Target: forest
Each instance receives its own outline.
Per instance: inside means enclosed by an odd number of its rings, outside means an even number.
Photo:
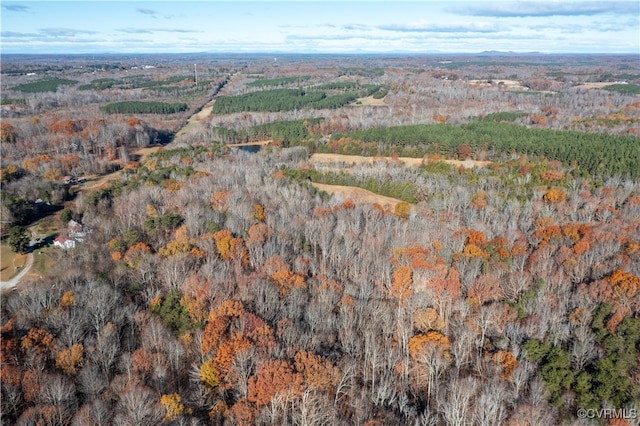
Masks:
[[[562,56],[313,56],[269,57],[147,56],[144,64],[129,57],[71,58],[62,66],[53,57],[32,61],[3,54],[1,83],[2,287],[0,310],[1,423],[21,425],[553,425],[636,425],[640,416],[640,99],[636,92],[615,87],[640,85],[640,66],[630,56],[584,56],[579,63]],[[33,263],[14,288],[4,287],[28,258]],[[198,82],[189,74],[198,60]]]

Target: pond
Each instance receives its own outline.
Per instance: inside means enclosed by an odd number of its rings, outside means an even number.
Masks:
[[[263,145],[257,144],[244,144],[240,146],[235,146],[234,148],[241,150],[248,153],[256,153],[260,151],[262,149]]]

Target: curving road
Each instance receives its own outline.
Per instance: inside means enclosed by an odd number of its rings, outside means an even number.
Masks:
[[[29,271],[34,261],[34,256],[32,252],[27,255],[27,262],[23,268],[18,274],[8,281],[0,281],[0,292],[3,293],[8,290],[12,290],[18,283]]]

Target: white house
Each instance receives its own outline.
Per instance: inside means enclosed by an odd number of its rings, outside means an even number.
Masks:
[[[65,249],[75,248],[76,242],[76,241],[65,236],[58,236],[54,241],[53,245]]]

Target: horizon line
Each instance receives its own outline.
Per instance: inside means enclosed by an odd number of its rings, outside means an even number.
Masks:
[[[636,52],[603,52],[599,51],[587,52],[566,51],[558,52],[528,51],[506,51],[496,50],[474,51],[459,52],[437,51],[427,51],[423,52],[409,51],[355,51],[341,52],[337,51],[325,52],[293,51],[231,51],[222,50],[220,51],[205,51],[183,52],[172,51],[164,52],[148,52],[144,51],[134,52],[101,51],[93,52],[67,52],[63,51],[57,52],[0,52],[0,55],[39,55],[43,56],[66,55],[175,55],[214,55],[218,54],[253,55],[307,55],[311,56],[328,55],[439,55],[539,55],[543,56],[564,55],[635,55],[640,57],[640,53]]]

